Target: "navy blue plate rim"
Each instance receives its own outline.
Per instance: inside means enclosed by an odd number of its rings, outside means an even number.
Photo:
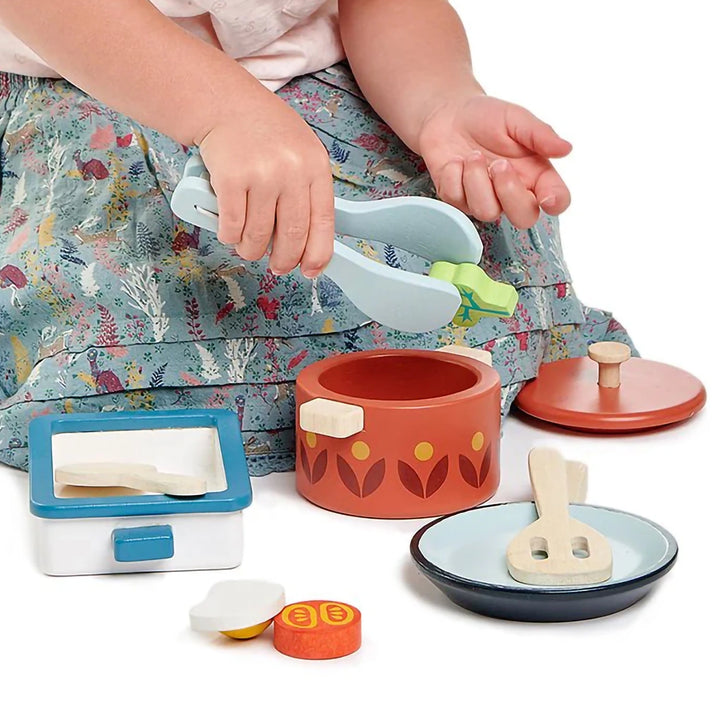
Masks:
[[[514,502],[498,503],[470,508],[435,519],[418,530],[414,535],[410,544],[411,556],[419,568],[430,577],[435,577],[444,582],[462,589],[480,591],[500,596],[521,596],[538,598],[548,596],[558,596],[558,598],[576,598],[583,596],[599,597],[613,595],[648,585],[666,575],[678,559],[678,545],[673,535],[661,526],[642,516],[608,507],[588,504],[583,506],[617,513],[635,518],[655,528],[668,542],[667,560],[653,571],[617,582],[574,587],[524,586],[503,586],[470,579],[450,573],[431,562],[424,556],[419,547],[421,538],[431,527],[455,515],[508,505],[525,504],[524,502]]]

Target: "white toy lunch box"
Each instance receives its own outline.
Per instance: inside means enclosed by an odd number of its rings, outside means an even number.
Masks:
[[[232,568],[241,564],[243,549],[242,511],[251,503],[252,493],[238,420],[234,412],[223,410],[179,410],[168,411],[49,415],[34,419],[30,424],[30,508],[34,518],[37,558],[42,571],[50,575],[73,575]],[[152,464],[164,472],[205,477],[208,491],[201,496],[179,497],[120,488],[63,486],[55,482],[55,468],[81,463],[130,463]]]

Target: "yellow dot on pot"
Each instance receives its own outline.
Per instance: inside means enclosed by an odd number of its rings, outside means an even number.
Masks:
[[[311,432],[307,432],[306,435],[306,439],[307,443],[310,448],[315,448],[317,444],[317,436],[315,433]]]
[[[472,449],[475,451],[479,451],[483,448],[484,444],[484,434],[478,430],[473,436],[471,441]]]
[[[352,445],[351,452],[354,457],[359,460],[365,460],[369,457],[370,453],[370,449],[367,443],[361,441],[357,441]]]
[[[426,461],[432,458],[434,453],[434,449],[431,443],[427,442],[421,442],[416,445],[414,452],[416,458],[421,461]]]

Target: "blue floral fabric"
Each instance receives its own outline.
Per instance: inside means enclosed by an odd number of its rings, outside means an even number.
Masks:
[[[169,199],[193,151],[103,105],[65,81],[0,74],[0,461],[23,469],[27,466],[27,425],[33,417],[47,413],[179,408],[233,408],[240,419],[252,475],[287,470],[294,466],[294,381],[301,368],[328,355],[375,348],[431,348],[458,343],[490,349],[503,383],[504,413],[525,381],[534,377],[541,362],[584,354],[587,343],[608,338],[630,342],[623,328],[607,313],[584,307],[576,297],[563,257],[556,219],[544,215],[530,231],[518,231],[505,220],[477,224],[485,247],[481,265],[492,277],[514,284],[520,293],[516,314],[510,319],[484,319],[472,329],[450,326],[425,334],[404,334],[368,321],[329,279],[305,280],[298,272],[276,278],[264,261],[246,263],[209,233],[181,222],[170,210]],[[413,194],[432,197],[434,188],[421,158],[409,151],[371,109],[344,64],[291,81],[278,94],[309,123],[329,151],[337,196],[367,200]],[[394,247],[367,240],[338,237],[369,258],[419,272],[427,271],[427,262]]]

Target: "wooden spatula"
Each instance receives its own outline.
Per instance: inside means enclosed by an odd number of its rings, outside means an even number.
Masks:
[[[594,584],[608,580],[612,573],[612,552],[608,541],[594,529],[570,517],[568,507],[567,465],[560,452],[547,448],[534,448],[529,455],[530,475],[538,517],[536,521],[523,530],[512,540],[507,549],[507,568],[514,579],[525,584],[557,586]]]
[[[181,475],[159,472],[154,465],[131,463],[99,462],[101,463],[79,463],[58,467],[55,471],[55,481],[61,484],[84,487],[122,487],[147,492],[181,496],[193,496],[205,494],[207,490],[207,483],[204,477]]]
[[[588,468],[584,463],[577,461],[566,461],[567,486],[568,492],[568,499],[570,504],[582,504],[586,501],[588,485]]]

